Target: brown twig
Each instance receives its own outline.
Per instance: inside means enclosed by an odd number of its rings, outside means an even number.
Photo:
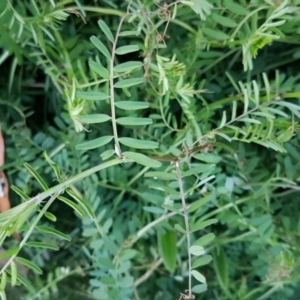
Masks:
[[[210,142],[188,149],[183,149],[183,151],[177,156],[150,156],[148,157],[159,161],[165,161],[173,163],[175,163],[185,157],[186,153],[187,154],[190,156],[195,153],[199,151],[204,152],[209,152],[213,150],[213,143],[208,143]]]

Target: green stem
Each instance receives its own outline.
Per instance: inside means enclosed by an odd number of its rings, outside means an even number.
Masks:
[[[110,67],[110,79],[109,77],[110,85],[110,95],[111,113],[111,117],[113,130],[115,146],[117,148],[116,150],[116,154],[120,157],[122,157],[122,154],[120,146],[118,139],[117,127],[116,120],[115,106],[114,89],[114,65],[115,53],[118,39],[121,28],[124,21],[127,15],[124,15],[121,19],[117,29],[116,35],[114,40],[111,54]]]
[[[191,272],[192,268],[192,262],[190,250],[191,245],[189,225],[187,208],[184,193],[183,184],[181,176],[181,172],[179,167],[179,163],[178,160],[175,164],[176,168],[178,181],[180,193],[180,195],[182,203],[182,207],[184,216],[185,224],[186,235],[188,254],[188,295],[191,299],[192,293],[192,276]]]
[[[41,201],[51,196],[55,193],[59,193],[64,190],[68,186],[73,184],[103,169],[105,169],[122,163],[124,161],[121,159],[117,158],[110,161],[103,163],[84,171],[77,175],[45,191],[38,195],[39,200]],[[36,198],[38,196],[36,196],[26,201],[30,201]]]
[[[167,219],[173,216],[177,215],[177,213],[175,212],[170,212],[172,213],[165,214],[160,217],[149,223],[137,232],[136,236],[133,241],[133,243],[137,241],[140,238],[149,230],[153,227]]]
[[[82,6],[82,9],[85,11],[94,12],[99,14],[110,15],[114,15],[122,17],[126,14],[125,13],[121,11],[113,9],[104,8],[89,6]],[[66,7],[62,9],[60,9],[60,11],[73,10],[78,10],[78,6],[69,6],[71,7]]]
[[[261,300],[270,299],[269,296],[274,293],[274,292],[282,287],[280,283],[279,285],[275,285],[264,294],[256,300]]]

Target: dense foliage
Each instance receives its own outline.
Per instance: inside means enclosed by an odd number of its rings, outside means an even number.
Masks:
[[[254,0],[250,1],[212,0],[164,1],[133,0],[129,1],[95,0],[2,0],[0,4],[0,122],[6,146],[5,164],[0,167],[6,174],[11,185],[10,198],[13,208],[0,214],[1,269],[0,292],[2,299],[165,299],[215,299],[264,300],[300,299],[300,207],[299,190],[300,154],[298,137],[300,110],[299,41],[300,1]],[[22,241],[12,237],[16,231],[22,235]]]

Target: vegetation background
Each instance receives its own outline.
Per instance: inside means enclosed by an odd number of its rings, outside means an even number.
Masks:
[[[254,0],[250,1],[212,0],[162,1],[134,0],[130,1],[94,0],[1,0],[0,5],[0,122],[6,146],[4,171],[12,187],[9,199],[13,209],[0,213],[1,270],[0,293],[2,299],[184,299],[295,300],[300,298],[300,219],[299,176],[300,58],[300,0]],[[10,236],[17,231],[23,236],[21,241]]]

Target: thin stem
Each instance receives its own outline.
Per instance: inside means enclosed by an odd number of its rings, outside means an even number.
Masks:
[[[149,223],[144,227],[137,232],[136,236],[136,240],[143,236],[147,231],[161,222],[171,217],[176,215],[177,214],[176,212],[172,212],[172,213],[165,214],[160,217],[157,219]]]
[[[132,239],[130,243],[130,247],[135,243],[148,231],[153,227],[154,227],[160,223],[178,214],[177,212],[169,212],[171,213],[164,214],[160,217],[149,223],[137,232],[137,233]],[[184,210],[181,207],[180,211]],[[187,210],[189,207],[188,205]]]
[[[145,167],[138,173],[129,181],[128,186],[130,186],[137,180],[142,177],[143,174],[149,170],[149,167]]]
[[[159,266],[162,262],[163,262],[161,258],[153,264],[147,272],[137,279],[134,284],[135,287],[139,286],[141,283],[148,279]]]
[[[125,15],[125,12],[119,10],[107,8],[103,8],[90,6],[82,6],[82,9],[87,12],[87,11],[92,12],[99,14],[108,15],[114,15],[122,17]],[[60,12],[63,11],[67,11],[78,10],[78,6],[68,6],[70,7],[65,7],[59,10],[56,11]]]
[[[141,298],[139,296],[138,291],[136,287],[137,286],[133,286],[133,292],[135,296],[136,300],[141,300]]]
[[[282,287],[281,284],[277,284],[279,285],[275,285],[264,294],[256,300],[261,300],[270,299],[269,296],[274,293],[274,292]]]
[[[212,217],[223,211],[227,210],[235,206],[235,205],[239,205],[244,203],[253,199],[253,196],[249,196],[242,199],[236,200],[234,203],[232,202],[218,208],[204,215],[203,217],[199,218],[199,223],[201,219],[202,222],[203,221]]]
[[[114,89],[114,63],[116,47],[120,31],[125,18],[126,18],[127,14],[122,17],[118,26],[114,42],[112,48],[110,64],[110,79],[109,77],[110,85],[110,94],[111,114],[112,126],[113,128],[114,140],[117,150],[121,153],[117,153],[118,157],[122,157],[122,154],[120,146],[118,139],[117,127],[116,120],[115,106]]]
[[[191,299],[192,293],[192,273],[191,275],[192,265],[190,249],[191,245],[190,236],[189,224],[187,208],[185,198],[181,173],[178,162],[177,161],[175,165],[176,167],[177,175],[180,192],[180,195],[182,203],[182,207],[184,216],[185,224],[186,236],[188,252],[188,269],[189,267],[188,274],[188,295]]]
[[[102,229],[100,225],[98,223],[97,219],[92,219],[93,222],[97,229],[100,236],[103,237],[105,236],[105,234]]]

